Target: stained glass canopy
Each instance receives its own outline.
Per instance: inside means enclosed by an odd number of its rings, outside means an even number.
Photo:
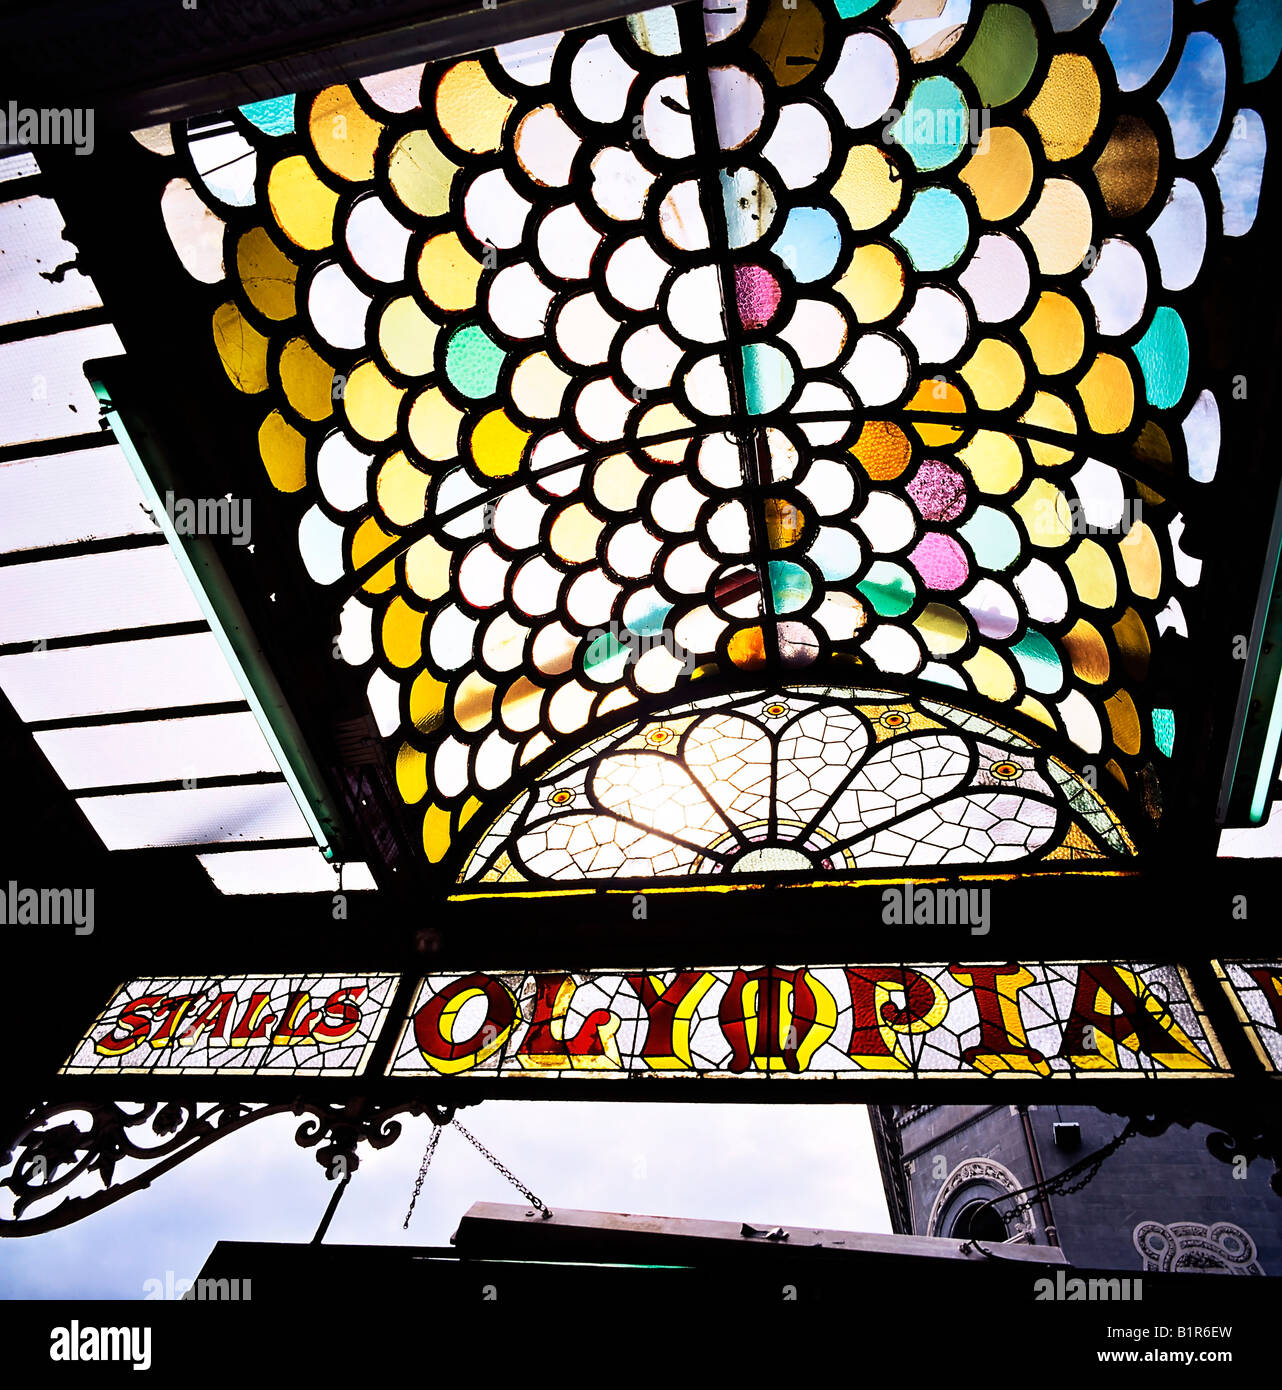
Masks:
[[[426,856],[463,885],[790,872],[851,877],[930,866],[1129,861],[1161,813],[1163,771],[1175,750],[1178,711],[1165,693],[1199,578],[1196,502],[1217,474],[1221,407],[1203,379],[1188,306],[1205,264],[1255,221],[1265,154],[1264,125],[1244,94],[1273,67],[1282,35],[1268,6],[1175,5],[1169,0],[921,5],[870,0],[679,5],[137,134],[172,169],[161,210],[182,265],[208,292],[212,341],[231,384],[259,404],[257,446],[271,488],[294,499],[300,561],[342,624],[336,649],[360,670]]]

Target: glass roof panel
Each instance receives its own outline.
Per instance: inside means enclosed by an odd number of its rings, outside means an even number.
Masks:
[[[58,546],[110,537],[159,533],[159,527],[144,509],[142,494],[119,447],[113,446],[0,463],[0,550],[13,551]]]
[[[14,323],[97,306],[102,303],[91,280],[70,264],[77,259],[77,248],[62,238],[63,219],[54,200],[46,197],[31,196],[0,204],[0,243],[5,249],[0,261],[0,323]]]
[[[0,643],[37,642],[78,635],[201,620],[203,615],[169,548],[155,545],[131,550],[72,556],[0,567]]]
[[[196,779],[274,771],[277,765],[252,713],[244,712],[42,731],[35,733],[35,740],[66,785],[73,789]]]
[[[226,895],[288,893],[336,893],[340,882],[335,865],[328,863],[317,848],[301,847],[224,851],[196,856],[216,888]],[[343,893],[371,891],[377,887],[366,864],[357,862],[342,865],[341,885]]]
[[[212,634],[206,632],[22,653],[0,656],[0,686],[22,719],[29,722],[237,701],[243,695]]]
[[[109,851],[205,844],[228,841],[311,839],[311,832],[284,781],[244,786],[212,787],[79,798],[79,806]]]

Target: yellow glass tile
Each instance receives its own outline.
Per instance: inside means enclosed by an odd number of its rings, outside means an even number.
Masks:
[[[229,302],[218,307],[213,314],[213,333],[215,345],[226,374],[236,388],[247,394],[258,394],[268,387],[267,369],[268,339],[249,324],[235,304]]]
[[[1010,344],[995,338],[984,338],[979,342],[970,358],[960,369],[960,374],[970,388],[977,406],[983,410],[1002,410],[1012,404],[1024,389],[1026,377],[1024,365],[1018,353]]]
[[[1018,444],[1011,436],[991,430],[978,430],[969,443],[958,451],[957,457],[966,466],[979,489],[989,495],[1002,495],[1012,490],[1019,482],[1023,474],[1023,460]]]
[[[414,214],[429,218],[442,216],[449,212],[449,193],[458,166],[446,157],[426,129],[419,128],[406,133],[394,144],[389,157],[389,181],[399,201]]]
[[[436,93],[436,112],[444,133],[458,149],[474,154],[497,150],[502,142],[504,122],[516,103],[514,99],[498,91],[489,80],[481,63],[473,58],[455,64],[440,78]]]
[[[493,703],[496,687],[478,672],[473,671],[466,675],[457,688],[453,701],[453,714],[456,723],[467,732],[477,732],[486,727],[492,720]]]
[[[951,655],[965,645],[968,635],[968,625],[962,614],[950,606],[937,602],[930,602],[914,620],[914,625],[921,634],[927,648],[935,656]]]
[[[753,626],[737,630],[730,639],[728,645],[728,654],[733,664],[741,669],[758,669],[765,664],[765,649],[763,632],[760,626]]]
[[[549,540],[554,553],[568,564],[584,564],[595,556],[596,542],[604,526],[603,522],[594,517],[583,503],[576,503],[559,514],[552,525]]]
[[[416,804],[428,793],[427,762],[425,754],[405,742],[398,750],[395,767],[395,773],[398,790],[405,804]]]
[[[903,266],[897,256],[888,247],[875,243],[856,247],[848,268],[834,287],[847,300],[860,324],[877,322],[888,316],[899,304],[903,298],[905,279]]]
[[[1131,424],[1135,402],[1133,382],[1125,363],[1115,355],[1100,353],[1077,387],[1090,427],[1098,433],[1111,434],[1123,431]]]
[[[479,471],[490,477],[505,477],[515,473],[520,465],[531,434],[513,423],[502,409],[496,409],[483,416],[473,430],[470,446],[473,459]]]
[[[770,0],[770,7],[760,24],[752,41],[752,48],[761,56],[779,86],[785,87],[797,84],[810,75],[822,53],[826,22],[812,0]]]
[[[237,243],[237,273],[250,301],[265,317],[279,321],[292,317],[296,311],[295,293],[297,265],[277,247],[263,227],[254,227],[242,234]]]
[[[1103,684],[1108,680],[1110,669],[1108,650],[1101,635],[1095,627],[1084,619],[1079,619],[1063,637],[1062,641],[1077,677],[1090,684]]]
[[[481,808],[482,802],[474,796],[468,799],[458,813],[457,820],[457,828],[462,829],[472,817]]]
[[[425,733],[432,733],[442,725],[447,685],[425,670],[415,677],[410,689],[410,719],[415,728]]]
[[[1120,551],[1132,592],[1141,598],[1155,599],[1160,592],[1162,572],[1160,554],[1154,533],[1143,521],[1135,523],[1120,544]]]
[[[368,517],[361,523],[352,539],[352,569],[358,572],[393,545],[395,540],[384,531],[373,517]],[[395,582],[394,564],[389,562],[376,571],[363,585],[366,591],[373,593],[385,592]]]
[[[518,410],[528,418],[534,420],[555,418],[559,413],[564,394],[573,379],[552,361],[547,352],[540,352],[525,358],[515,369],[510,386],[511,399]]]
[[[1141,742],[1140,723],[1134,702],[1126,691],[1119,690],[1104,703],[1109,720],[1114,743],[1119,750],[1131,756],[1138,753]]]
[[[419,258],[418,273],[420,284],[430,300],[445,311],[458,311],[472,307],[476,301],[477,284],[483,267],[463,245],[456,233],[451,231],[431,237],[425,244]]]
[[[1071,300],[1061,293],[1043,292],[1020,331],[1028,343],[1037,369],[1047,375],[1055,375],[1068,370],[1080,360],[1085,344],[1085,331],[1082,316]]]
[[[1047,275],[1067,274],[1080,266],[1091,243],[1093,225],[1090,204],[1078,184],[1066,179],[1050,179],[1045,183],[1040,197],[1032,212],[1020,225],[1032,246],[1040,269]]]
[[[1128,677],[1134,680],[1143,679],[1147,672],[1151,654],[1151,645],[1147,629],[1139,614],[1132,608],[1128,608],[1113,626],[1113,634],[1117,644],[1120,662]]]
[[[500,708],[500,716],[504,725],[513,732],[528,732],[537,726],[544,697],[546,693],[544,688],[535,684],[524,675],[516,679],[503,695]]]
[[[804,511],[789,500],[771,496],[765,499],[764,508],[768,546],[775,550],[789,548],[800,540],[805,531],[806,519]]]
[[[1169,440],[1165,432],[1155,421],[1147,419],[1138,436],[1132,444],[1132,453],[1137,459],[1158,465],[1169,471],[1173,459]],[[1154,496],[1153,500],[1160,500]]]
[[[444,857],[450,847],[450,814],[448,810],[436,805],[428,805],[424,815],[423,841],[425,854],[430,862],[437,863]]]
[[[987,646],[981,646],[962,665],[978,693],[991,701],[1006,702],[1014,696],[1017,686],[1015,674],[1010,664],[999,654]]]
[[[403,452],[398,451],[389,457],[380,469],[376,484],[376,494],[379,506],[389,522],[398,527],[409,527],[423,520],[426,509],[427,476],[412,464]]]
[[[378,338],[381,351],[392,369],[406,376],[427,376],[434,367],[434,349],[438,327],[410,296],[405,296],[391,301],[384,309],[379,320]]]
[[[1107,209],[1115,217],[1133,216],[1147,207],[1156,190],[1160,166],[1160,145],[1151,127],[1139,116],[1124,113],[1118,117],[1108,141],[1094,165],[1094,173]]]
[[[403,598],[396,596],[391,601],[384,613],[381,628],[382,647],[391,664],[400,668],[408,668],[417,664],[422,658],[424,614],[410,607]]]
[[[972,189],[981,218],[991,222],[1001,221],[1016,212],[1025,202],[1032,186],[1033,166],[1028,146],[1020,133],[1009,126],[991,127],[961,172],[959,177]]]
[[[1043,391],[1037,391],[1028,409],[1021,417],[1021,423],[1058,435],[1073,436],[1077,434],[1077,424],[1070,407],[1059,396]],[[1028,442],[1034,462],[1041,467],[1054,467],[1069,461],[1074,455],[1073,447],[1066,448],[1030,438]]]
[[[909,414],[915,411],[936,413],[965,414],[967,409],[966,402],[959,389],[951,382],[928,381],[921,384],[905,408]],[[913,429],[927,447],[938,447],[959,441],[965,429],[943,424],[914,422]]]
[[[450,587],[451,552],[430,537],[424,537],[411,544],[406,556],[406,576],[409,587],[419,598],[430,601],[442,597]]]
[[[403,388],[392,384],[372,361],[364,361],[355,367],[348,378],[343,397],[346,415],[354,430],[363,438],[372,442],[381,442],[389,439],[396,431],[400,404],[405,392]]]
[[[1077,592],[1083,603],[1094,608],[1109,609],[1116,602],[1117,592],[1116,575],[1108,552],[1091,538],[1084,538],[1067,562],[1067,567],[1073,579]]]
[[[291,406],[305,419],[317,421],[327,418],[333,411],[334,372],[331,365],[318,355],[305,339],[298,337],[287,342],[281,352],[279,367],[282,389]]]
[[[279,491],[286,493],[298,491],[306,484],[306,441],[303,435],[285,420],[279,411],[272,411],[263,421],[258,432],[259,451],[271,483]]]
[[[365,112],[348,86],[338,85],[326,88],[317,95],[309,114],[309,133],[318,158],[331,172],[348,181],[367,181],[373,179],[375,152],[384,127]]]
[[[322,182],[302,155],[291,155],[272,166],[267,183],[268,201],[277,224],[294,243],[307,250],[322,250],[332,245],[334,212],[339,195]]]
[[[1109,772],[1124,788],[1129,788],[1129,784],[1125,774],[1115,760],[1110,760],[1105,766],[1105,770]]]
[[[1015,707],[1018,711],[1035,720],[1049,727],[1054,728],[1058,727],[1052,715],[1043,703],[1032,695],[1026,695]]]
[[[871,144],[859,144],[850,150],[841,174],[831,191],[845,211],[851,227],[856,232],[869,230],[883,224],[898,208],[903,192],[903,181],[897,169],[884,151]]]
[[[452,459],[457,455],[459,428],[464,414],[450,403],[437,387],[427,387],[417,398],[411,407],[408,418],[408,431],[410,439],[418,453],[426,459],[436,462]]]
[[[889,421],[869,420],[864,423],[859,437],[850,450],[869,477],[879,480],[890,480],[900,476],[910,461],[912,448],[907,437],[899,427]]]
[[[1073,53],[1059,53],[1053,57],[1038,94],[1027,109],[1027,113],[1037,127],[1049,161],[1063,161],[1081,153],[1094,133],[1100,114],[1101,92],[1099,80],[1091,63],[1084,55]]]
[[[647,475],[625,454],[614,454],[597,465],[593,477],[593,492],[601,506],[613,512],[628,512],[634,508]]]
[[[1021,496],[1014,504],[1014,510],[1023,522],[1032,544],[1042,548],[1057,548],[1067,543],[1072,535],[1072,520],[1070,507],[1064,494],[1044,477],[1034,477]]]
[[[644,439],[672,434],[679,431],[694,431],[693,422],[672,403],[660,403],[644,411],[637,426],[638,439]],[[646,445],[645,452],[649,457],[662,462],[678,463],[682,460],[688,445],[688,438],[680,438],[666,444]]]

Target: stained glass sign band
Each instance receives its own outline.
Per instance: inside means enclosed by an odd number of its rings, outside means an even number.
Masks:
[[[341,1077],[361,1074],[386,1019],[398,977],[394,972],[356,975],[262,975],[142,978],[119,988],[62,1070],[66,1074],[118,1072],[159,1074],[292,1073]]]
[[[1175,965],[1038,963],[767,967],[622,972],[442,975],[425,978],[396,1051],[391,1073],[446,1076],[475,1072],[502,1076],[642,1074],[719,1076],[928,1077],[1014,1073],[1041,1076],[1228,1074],[1228,1066],[1183,970]]]
[[[1128,961],[736,966],[590,971],[436,973],[418,981],[406,1015],[391,1016],[400,975],[393,973],[143,977],[117,990],[62,1068],[63,1075],[297,1075],[347,1077],[365,1074],[379,1040],[391,1042],[387,1076],[402,1079],[529,1076],[803,1076],[828,1079],[983,1077],[1227,1077],[1234,1074],[1184,967],[1173,964]],[[1282,1071],[1282,962],[1212,963],[1266,1071]]]
[[[1282,1073],[1282,964],[1276,961],[1235,960],[1214,962],[1215,969],[1256,1052],[1265,1066],[1275,1074]]]

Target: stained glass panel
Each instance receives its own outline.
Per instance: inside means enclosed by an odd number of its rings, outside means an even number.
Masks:
[[[174,127],[173,236],[193,275],[217,286],[209,305],[214,344],[230,382],[262,403],[258,444],[271,485],[296,497],[300,560],[342,617],[341,654],[363,668],[380,731],[395,734],[397,783],[432,863],[458,853],[536,768],[616,725],[632,707],[647,716],[703,679],[748,687],[798,678],[842,687],[853,678],[945,687],[1104,773],[1109,795],[1155,821],[1180,713],[1148,692],[1171,662],[1201,565],[1183,542],[1186,512],[1218,468],[1219,406],[1199,374],[1185,297],[1218,240],[1251,227],[1264,163],[1264,129],[1242,101],[1232,21],[1128,0],[1088,7],[952,4],[934,19],[841,0],[722,6],[677,6]],[[689,842],[708,864],[726,827],[720,806]],[[651,872],[694,872],[694,863],[646,841]],[[941,802],[909,834],[946,836],[951,812]],[[1020,830],[1027,855],[1061,841],[1035,821]],[[880,865],[911,854],[869,845],[855,857]],[[1247,82],[1273,66],[1253,57]]]

